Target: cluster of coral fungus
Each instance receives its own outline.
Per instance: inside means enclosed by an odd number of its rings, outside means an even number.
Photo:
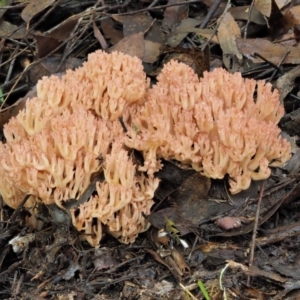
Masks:
[[[290,144],[281,137],[277,124],[283,115],[284,110],[279,101],[279,95],[277,90],[272,91],[271,84],[250,79],[243,79],[240,73],[230,74],[222,68],[209,72],[205,72],[203,78],[199,79],[187,65],[173,61],[165,65],[161,73],[158,77],[158,83],[148,92],[147,101],[143,104],[129,108],[131,118],[132,128],[128,134],[126,145],[142,151],[145,159],[144,170],[152,174],[162,167],[158,158],[175,159],[185,164],[191,165],[194,169],[211,178],[222,179],[227,173],[230,178],[230,189],[231,193],[237,193],[248,188],[252,179],[256,180],[269,178],[271,172],[269,166],[280,166],[290,158]]]
[[[31,205],[38,201],[48,204],[54,203],[63,209],[62,202],[71,199],[78,199],[89,185],[93,173],[103,171],[104,180],[97,183],[95,194],[87,201],[71,212],[73,225],[84,234],[92,246],[98,246],[103,234],[103,229],[126,243],[134,241],[135,237],[147,227],[143,214],[149,215],[158,181],[154,174],[162,167],[160,159],[175,159],[212,178],[222,178],[228,173],[232,194],[249,187],[251,180],[264,179],[270,175],[269,166],[280,166],[290,157],[290,145],[281,135],[277,124],[283,113],[277,90],[272,91],[271,85],[262,81],[244,80],[240,74],[230,74],[221,68],[206,74],[200,80],[187,65],[172,61],[165,65],[158,79],[158,83],[150,88],[140,60],[117,52],[110,54],[99,51],[89,55],[88,61],[75,71],[70,70],[60,79],[54,76],[42,78],[37,87],[37,97],[26,101],[26,108],[6,124],[4,131],[6,142],[0,144],[0,192],[5,202],[15,209],[20,204],[26,194],[32,195]],[[144,165],[136,166],[129,152],[130,148],[140,150],[144,157]],[[122,115],[129,131],[125,134],[117,119]],[[103,163],[98,159],[100,155],[103,159]]]

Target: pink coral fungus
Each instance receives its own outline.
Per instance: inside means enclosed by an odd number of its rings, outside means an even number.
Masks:
[[[101,51],[97,51],[89,55],[88,61],[84,63],[82,67],[75,70],[68,70],[66,74],[60,79],[56,76],[45,77],[37,83],[37,96],[49,104],[53,110],[60,111],[72,103],[80,103],[87,109],[91,109],[104,120],[115,120],[122,115],[125,108],[132,103],[143,101],[145,96],[146,91],[149,85],[149,81],[146,77],[141,62],[137,57],[133,57],[117,52],[110,54]]]
[[[85,110],[82,106],[78,106],[72,112],[66,109],[59,115],[53,117],[36,133],[32,135],[27,134],[26,130],[30,125],[24,121],[20,123],[13,117],[5,127],[4,133],[7,140],[7,144],[1,144],[0,158],[1,166],[1,174],[5,174],[0,181],[5,181],[4,185],[16,187],[24,193],[31,194],[43,200],[45,204],[55,203],[62,208],[61,201],[77,197],[89,186],[91,174],[99,170],[100,166],[99,162],[96,158],[100,155],[105,156],[113,139],[122,132],[117,123],[109,123],[95,118],[91,112]],[[1,190],[4,201],[15,209],[22,200],[22,194],[18,197],[19,193],[5,193]],[[34,102],[36,108],[38,103],[42,106],[43,102],[37,98],[26,101],[26,108],[30,108]]]
[[[73,223],[78,230],[85,230],[86,237],[90,244],[96,246],[101,238],[102,234],[102,225],[106,226],[106,230],[121,241],[125,243],[133,242],[138,233],[147,229],[146,221],[140,212],[142,211],[146,214],[150,214],[150,209],[153,203],[154,192],[158,186],[159,180],[155,178],[148,178],[143,174],[136,174],[136,167],[133,163],[126,150],[124,150],[120,141],[113,144],[111,153],[107,155],[104,165],[104,173],[105,181],[96,183],[97,195],[93,197],[87,202],[79,206],[79,209],[71,211]]]
[[[149,83],[139,59],[115,52],[111,54],[98,51],[88,56],[88,61],[75,71],[70,70],[60,78],[55,76],[45,77],[37,84],[37,98],[27,100],[25,108],[4,127],[5,143],[0,143],[0,188],[3,199],[9,206],[16,208],[27,194],[33,195],[26,205],[31,207],[32,214],[36,202],[40,201],[47,205],[54,203],[64,210],[63,201],[79,198],[90,184],[92,173],[104,171],[106,180],[97,186],[96,194],[87,203],[80,205],[78,218],[73,215],[74,226],[79,230],[83,230],[90,243],[94,246],[98,246],[102,236],[102,226],[107,225],[108,230],[125,242],[131,242],[144,227],[145,223],[141,213],[150,213],[153,195],[159,180],[141,175],[135,176],[136,168],[131,161],[126,164],[121,160],[128,160],[127,151],[118,147],[119,155],[114,154],[115,146],[110,147],[124,133],[120,124],[116,119],[122,115],[127,106],[144,100]],[[92,202],[95,206],[92,215],[93,221],[89,223],[89,208]],[[104,160],[105,170],[98,159],[100,155]],[[85,227],[80,222],[83,215]],[[92,233],[92,223],[97,227]],[[101,215],[99,209],[105,207]]]
[[[110,54],[99,51],[89,55],[83,66],[74,71],[70,70],[60,78],[53,76],[44,78],[37,84],[37,97],[26,101],[26,107],[4,127],[5,143],[0,143],[0,191],[4,200],[9,206],[16,208],[28,193],[32,196],[27,204],[33,214],[35,203],[40,201],[47,205],[55,203],[59,208],[64,209],[63,201],[80,198],[90,184],[93,173],[103,173],[103,180],[96,182],[96,191],[89,199],[70,210],[73,224],[83,234],[92,246],[98,246],[104,231],[116,237],[123,243],[133,242],[139,232],[148,228],[142,213],[149,215],[158,181],[153,174],[162,167],[160,158],[175,159],[192,167],[206,176],[214,178],[222,178],[228,173],[232,193],[236,193],[249,187],[250,181],[267,178],[270,174],[269,167],[282,165],[290,157],[290,145],[281,135],[277,123],[284,113],[276,90],[272,91],[271,85],[261,81],[243,79],[239,73],[231,74],[220,68],[206,74],[199,80],[195,73],[186,65],[173,61],[165,65],[158,79],[158,83],[150,88],[140,60],[117,52]],[[130,148],[141,150],[145,163],[141,166],[135,165],[129,152]],[[126,136],[117,120],[122,115],[129,130]],[[103,158],[103,163],[98,160],[99,155]]]
[[[231,74],[223,69],[217,69],[211,72],[206,72],[203,77],[199,80],[191,68],[184,64],[173,61],[165,65],[158,78],[158,83],[148,91],[148,101],[141,105],[130,108],[132,117],[131,121],[133,125],[128,134],[125,145],[142,151],[145,159],[144,167],[139,168],[151,174],[158,171],[161,166],[159,158],[170,159],[175,159],[185,164],[189,164],[196,170],[208,177],[222,179],[227,173],[230,177],[230,189],[232,193],[236,193],[249,187],[251,179],[257,180],[269,177],[270,173],[269,166],[280,166],[290,158],[290,144],[280,136],[280,129],[276,126],[285,111],[280,104],[277,90],[272,91],[271,84],[250,79],[243,79],[240,73]]]

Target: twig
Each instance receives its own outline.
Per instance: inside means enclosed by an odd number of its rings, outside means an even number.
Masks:
[[[218,18],[217,24],[214,29],[212,34],[208,40],[201,46],[201,48],[203,51],[210,42],[214,36],[215,36],[219,26],[220,26],[221,23],[224,18],[225,14],[227,13],[231,6],[231,0],[228,0],[227,4],[224,10],[224,11],[219,19]]]
[[[123,15],[131,15],[143,12],[149,11],[158,10],[169,7],[176,6],[184,5],[189,4],[200,3],[204,2],[202,0],[198,0],[196,1],[188,1],[177,3],[175,3],[163,5],[152,7],[148,6],[147,8],[134,11],[130,12],[123,13],[117,14],[118,16]],[[110,9],[108,10],[110,10],[114,8],[114,7]]]
[[[289,49],[288,49],[285,54],[281,60],[278,64],[277,66],[280,67],[283,63],[287,56],[289,55],[290,51]],[[267,81],[272,81],[274,77],[277,73],[277,70],[275,69],[272,74],[269,80]]]
[[[274,68],[281,74],[283,73],[281,69],[276,65],[258,53],[256,52],[254,52],[253,55],[261,59],[266,62],[271,66]]]
[[[37,22],[32,25],[27,32],[27,35],[33,31],[39,24],[40,26],[40,23],[44,21],[46,17],[52,13],[59,5],[60,4],[60,0],[59,0],[53,4],[54,5],[50,7],[49,10],[46,11],[44,15],[39,18]],[[27,27],[29,26],[30,22],[28,22]]]
[[[210,8],[204,19],[201,24],[200,23],[199,29],[204,29],[217,10],[219,7],[222,1],[223,0],[215,0],[213,4]]]
[[[254,226],[253,230],[251,246],[250,251],[249,264],[249,268],[253,265],[254,255],[255,251],[256,243],[257,230],[259,221],[261,204],[263,196],[264,188],[264,183],[262,183],[258,200],[256,213]],[[247,287],[248,285],[249,287],[251,278],[249,274],[248,276],[247,281]]]
[[[15,56],[13,60],[11,60],[9,68],[7,74],[4,84],[8,82],[10,77],[12,73],[13,68],[15,64],[16,58],[18,56]],[[16,52],[17,54],[20,47],[18,44],[14,51],[12,55],[15,55]]]
[[[188,294],[191,299],[196,300],[198,299],[194,297],[196,296],[192,296],[194,295],[181,283],[179,283],[180,287],[182,288],[184,292]]]
[[[157,3],[158,2],[160,1],[158,0],[153,0],[152,3],[147,7],[150,8],[154,7]]]
[[[248,38],[247,37],[248,26],[249,26],[251,20],[251,16],[254,4],[254,0],[252,0],[252,3],[251,3],[248,15],[248,17],[244,32],[244,39]]]

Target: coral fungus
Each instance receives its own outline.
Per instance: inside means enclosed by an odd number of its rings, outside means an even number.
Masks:
[[[130,108],[131,121],[134,126],[128,133],[125,145],[142,151],[145,159],[144,166],[139,169],[154,174],[161,166],[159,158],[170,159],[175,159],[185,164],[189,164],[196,170],[208,177],[222,179],[227,173],[230,177],[230,189],[232,193],[236,193],[249,187],[251,179],[257,180],[269,177],[270,173],[269,166],[280,166],[290,158],[290,144],[280,136],[280,129],[276,126],[285,111],[280,104],[277,90],[272,91],[271,84],[250,79],[243,79],[240,73],[231,74],[223,69],[217,69],[211,72],[205,72],[204,77],[199,80],[191,68],[184,64],[172,61],[165,65],[158,78],[158,83],[149,91],[147,100],[144,104]],[[256,90],[257,98],[253,97]]]
[[[145,226],[142,213],[149,214],[154,192],[158,184],[158,179],[136,175],[136,167],[132,162],[124,163],[128,158],[121,144],[118,148],[119,155],[114,153],[115,145],[110,147],[123,133],[120,123],[116,120],[131,103],[143,101],[149,84],[140,60],[121,53],[108,54],[100,50],[88,56],[88,61],[75,71],[69,70],[60,80],[57,76],[45,77],[37,85],[37,98],[27,100],[25,109],[21,111],[5,125],[4,132],[6,143],[0,143],[0,190],[4,200],[10,207],[17,208],[26,194],[33,195],[26,205],[31,207],[32,214],[35,201],[41,201],[46,205],[54,203],[64,210],[63,202],[72,199],[78,199],[90,184],[92,173],[104,171],[106,181],[98,184],[95,196],[84,204],[72,215],[75,227],[79,230],[83,230],[88,241],[94,246],[98,246],[102,236],[102,228],[106,223],[109,231],[125,242],[131,242]],[[92,202],[95,207],[90,220],[88,212]],[[105,170],[98,159],[100,155],[104,159]],[[99,213],[99,208],[105,207],[105,215]]]
[[[222,178],[228,173],[232,194],[249,187],[250,181],[267,178],[270,174],[269,167],[282,165],[290,157],[290,145],[281,135],[277,124],[284,111],[279,102],[278,92],[262,81],[243,79],[239,73],[231,74],[220,68],[206,73],[201,79],[186,65],[173,61],[165,65],[158,79],[158,83],[150,88],[140,60],[117,52],[110,54],[98,51],[89,55],[88,61],[75,71],[69,70],[60,78],[53,76],[44,78],[37,84],[37,97],[26,101],[26,108],[6,124],[4,131],[6,143],[0,143],[0,191],[4,200],[9,206],[16,208],[27,194],[31,194],[30,205],[37,201],[47,204],[54,203],[64,210],[63,201],[79,198],[90,184],[92,173],[103,172],[103,180],[97,182],[95,192],[87,201],[70,210],[73,224],[78,230],[83,232],[91,245],[98,246],[104,230],[125,243],[133,242],[138,233],[148,228],[142,213],[149,214],[158,180],[154,175],[161,167],[161,158],[177,160],[192,167],[206,176],[214,178]],[[135,165],[129,152],[130,148],[140,150],[144,156],[144,164],[140,166]],[[128,129],[126,136],[117,120],[122,115]],[[103,156],[103,163],[96,158]]]

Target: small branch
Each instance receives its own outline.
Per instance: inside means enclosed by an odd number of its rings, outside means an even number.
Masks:
[[[253,265],[254,255],[255,251],[256,243],[257,230],[259,222],[260,212],[261,204],[263,196],[264,188],[264,184],[262,183],[258,200],[256,213],[254,226],[253,231],[251,246],[250,252],[249,263],[249,268]],[[247,286],[251,285],[250,284],[250,280],[251,278],[249,274],[247,281]]]

